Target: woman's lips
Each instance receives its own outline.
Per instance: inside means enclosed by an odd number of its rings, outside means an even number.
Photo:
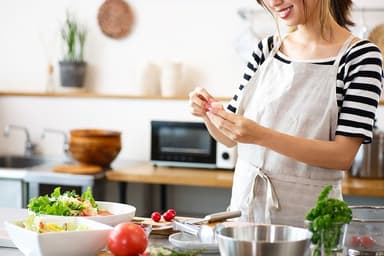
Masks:
[[[289,16],[293,7],[294,6],[289,6],[289,7],[282,9],[278,11],[277,12],[280,18],[285,19]]]

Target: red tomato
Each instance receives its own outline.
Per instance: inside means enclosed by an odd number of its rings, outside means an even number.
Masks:
[[[349,242],[351,246],[355,247],[359,247],[361,245],[361,241],[359,236],[353,236],[351,237]]]
[[[156,222],[159,222],[161,220],[161,216],[160,212],[156,212],[158,211],[154,212],[151,214],[151,219]]]
[[[108,247],[111,252],[116,256],[136,256],[142,253],[144,253],[147,247],[148,243],[147,237],[143,229],[138,225],[134,223],[126,222],[116,225],[111,232],[108,238]]]
[[[175,213],[172,211],[167,210],[163,215],[164,220],[166,221],[170,221],[175,217]]]
[[[168,209],[169,212],[172,212],[173,215],[176,216],[176,211],[172,208]]]
[[[373,247],[375,243],[374,239],[370,236],[363,236],[361,237],[360,238],[361,246],[367,249],[371,248]]]

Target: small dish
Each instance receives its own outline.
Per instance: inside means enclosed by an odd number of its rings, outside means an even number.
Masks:
[[[183,232],[178,232],[180,233],[175,233],[169,236],[169,242],[174,246],[181,249],[192,250],[201,250],[202,253],[207,254],[215,254],[219,253],[218,243],[204,243],[200,241],[199,241],[197,237],[187,233]]]

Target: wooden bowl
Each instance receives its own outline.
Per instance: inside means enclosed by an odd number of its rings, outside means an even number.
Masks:
[[[119,153],[121,149],[121,132],[108,130],[94,129],[76,129],[70,131],[69,150],[70,153],[73,158],[82,164],[97,165],[105,167],[109,167],[112,161],[116,158]]]

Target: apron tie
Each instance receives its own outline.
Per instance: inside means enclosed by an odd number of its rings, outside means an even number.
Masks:
[[[280,207],[278,199],[277,194],[274,189],[269,177],[258,167],[256,167],[257,172],[255,177],[253,180],[251,187],[251,192],[248,199],[248,215],[251,222],[271,224],[271,217],[270,210],[274,209],[278,210]],[[261,188],[266,189],[266,193],[261,193],[261,191],[256,191]],[[257,183],[262,183],[258,185]]]

